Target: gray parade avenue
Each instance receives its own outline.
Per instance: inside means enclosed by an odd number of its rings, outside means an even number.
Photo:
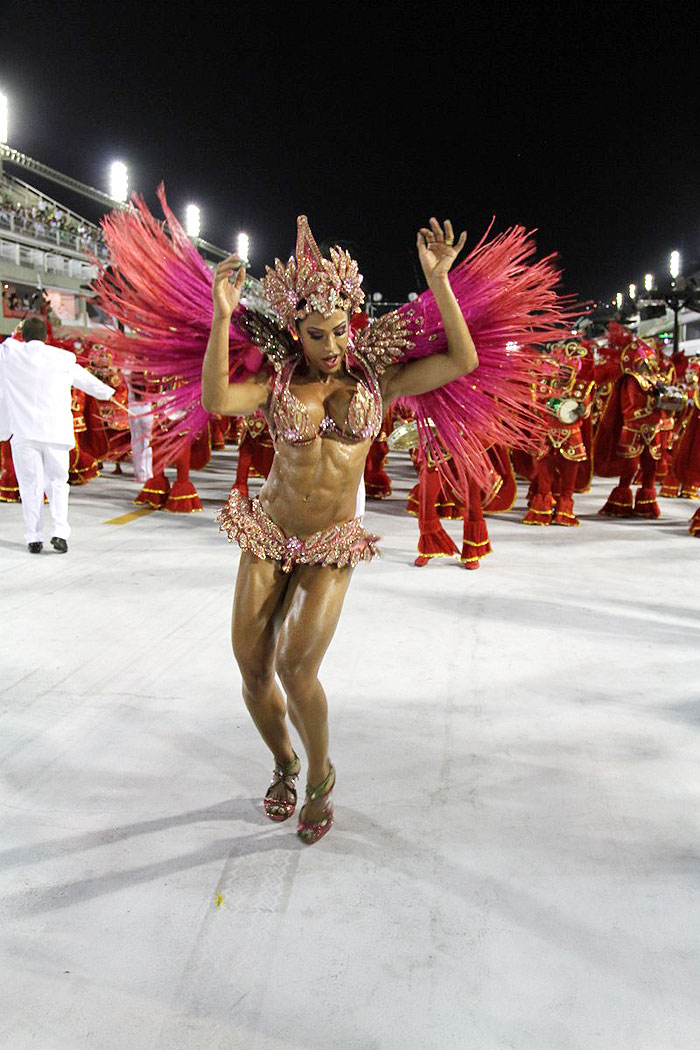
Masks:
[[[136,513],[131,467],[70,491],[70,552],[28,555],[19,506],[0,504],[2,833],[0,841],[0,1047],[7,1050],[528,1050],[696,1050],[700,1042],[700,585],[700,542],[686,531],[696,503],[661,499],[661,521],[600,519],[597,515],[613,482],[600,479],[575,501],[582,528],[524,528],[524,484],[512,512],[487,518],[494,551],[474,573],[445,558],[415,569],[417,524],[403,509],[414,476],[407,455],[391,454],[394,498],[367,506],[366,525],[381,536],[382,559],[356,570],[337,633],[321,671],[331,710],[331,756],[337,769],[335,828],[312,848],[297,841],[294,819],[278,826],[265,819],[261,803],[273,765],[245,710],[228,636],[238,553],[213,524],[234,475],[235,456],[226,451],[193,476],[205,510],[191,515]],[[445,525],[459,543],[461,522]]]

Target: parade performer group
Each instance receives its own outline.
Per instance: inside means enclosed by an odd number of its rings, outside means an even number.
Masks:
[[[160,194],[170,235],[139,200],[133,213],[111,215],[104,225],[112,263],[97,282],[102,307],[137,332],[131,339],[116,331],[110,343],[123,367],[180,376],[180,385],[162,398],[154,457],[163,463],[205,426],[210,414],[265,417],[274,447],[271,469],[258,497],[250,499],[234,486],[220,516],[221,527],[241,548],[234,600],[232,643],[242,676],[244,699],[256,727],[276,761],[264,811],[272,821],[285,821],[295,812],[301,761],[291,745],[287,714],[301,737],[308,763],[306,795],[296,830],[303,843],[316,843],[332,827],[335,771],[329,756],[327,700],[317,674],[336,627],[354,567],[377,554],[377,538],[365,529],[361,516],[362,479],[369,450],[392,403],[399,401],[415,415],[421,454],[428,453],[446,481],[464,490],[470,477],[479,490],[487,490],[493,473],[487,450],[494,444],[536,446],[543,428],[530,397],[532,377],[540,372],[539,354],[530,347],[534,325],[541,339],[559,338],[570,319],[555,287],[559,276],[552,259],[533,261],[533,239],[520,227],[479,243],[460,265],[452,269],[467,236],[455,240],[450,222],[431,221],[417,233],[417,250],[428,288],[417,300],[357,331],[350,325],[364,298],[357,263],[338,247],[322,258],[304,215],[298,219],[296,254],[285,264],[278,259],[263,279],[271,315],[257,314],[240,302],[246,270],[235,255],[218,265],[213,279]]]

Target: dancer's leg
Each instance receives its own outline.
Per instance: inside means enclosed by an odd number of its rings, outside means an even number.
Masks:
[[[243,696],[248,710],[260,734],[278,763],[285,765],[292,761],[294,753],[286,723],[286,704],[280,689],[275,680],[275,652],[281,619],[282,600],[291,578],[282,572],[277,562],[259,560],[247,551],[241,551],[233,606],[232,625],[233,651],[243,678]]]
[[[327,703],[325,693],[318,677],[319,668],[336,629],[352,573],[352,568],[340,569],[309,565],[295,568],[284,602],[282,620],[277,650],[277,669],[289,702],[290,714],[294,712],[308,759],[307,782],[314,787],[322,782],[329,770]],[[310,820],[320,819],[323,814],[323,799],[307,805],[306,818]]]

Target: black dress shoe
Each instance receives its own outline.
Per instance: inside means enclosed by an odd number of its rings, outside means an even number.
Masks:
[[[40,541],[36,541],[28,543],[28,549],[30,553],[34,554],[38,554],[42,552],[43,548],[43,543]]]
[[[60,553],[66,553],[68,550],[68,546],[67,542],[64,538],[58,537],[51,537],[51,543],[55,550]]]

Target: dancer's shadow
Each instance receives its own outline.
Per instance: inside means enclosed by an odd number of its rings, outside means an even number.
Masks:
[[[65,907],[123,890],[132,886],[161,879],[175,873],[221,861],[229,861],[253,854],[275,851],[296,852],[305,848],[294,835],[281,835],[260,812],[260,799],[243,798],[226,801],[208,808],[85,834],[66,839],[10,849],[0,854],[0,869],[31,863],[44,863],[48,860],[105,846],[138,836],[208,821],[241,821],[261,828],[260,834],[220,839],[181,855],[124,870],[72,881],[63,884],[5,896],[5,902],[14,914],[33,914]]]
[[[44,863],[53,859],[123,841],[139,836],[193,824],[222,821],[241,821],[261,827],[270,826],[260,807],[260,800],[255,798],[238,798],[228,800],[206,808],[189,811],[180,814],[147,820],[42,843],[35,843],[30,846],[20,846],[0,851],[0,871],[25,864]]]

